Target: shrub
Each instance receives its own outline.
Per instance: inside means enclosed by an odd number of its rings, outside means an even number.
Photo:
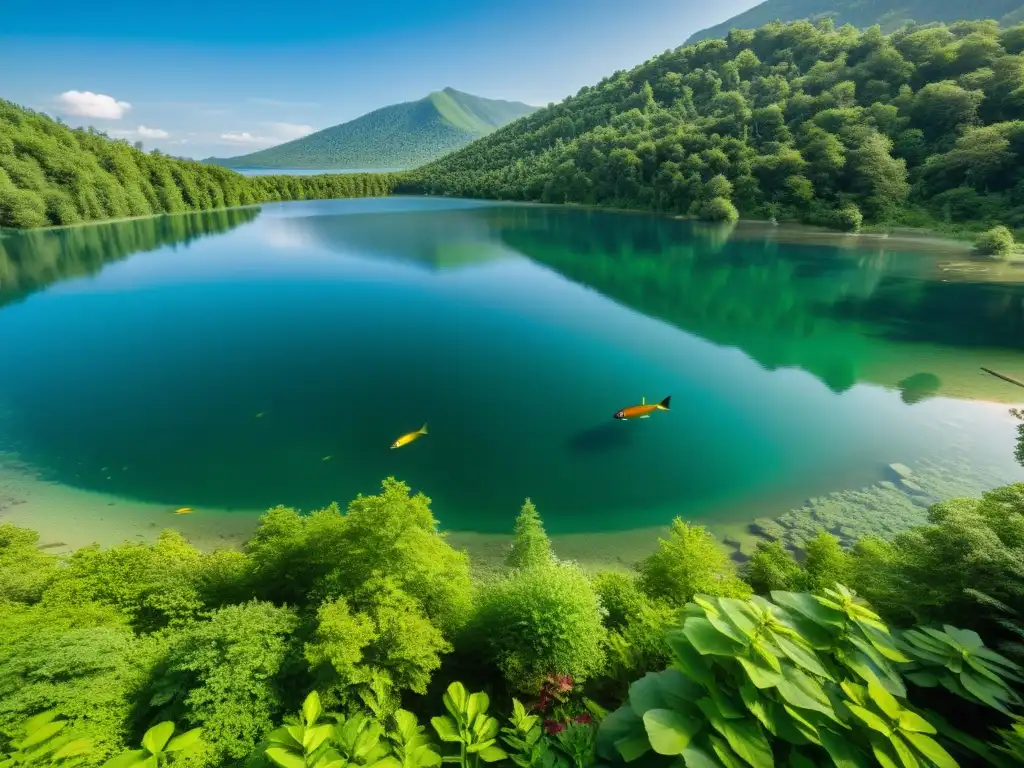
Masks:
[[[604,625],[610,629],[620,629],[632,618],[639,616],[642,612],[650,607],[650,602],[638,586],[636,577],[633,573],[613,572],[601,572],[592,577],[591,582],[605,612]]]
[[[988,255],[1001,259],[1009,258],[1014,253],[1015,245],[1012,233],[1007,227],[999,225],[981,234],[975,241],[975,249],[978,254]]]
[[[639,563],[640,587],[648,596],[682,606],[699,594],[745,597],[751,593],[749,587],[739,579],[734,566],[714,536],[702,526],[689,525],[677,517],[673,522],[668,539],[659,539],[658,550]]]
[[[734,205],[729,199],[722,197],[714,197],[701,206],[699,212],[699,218],[704,221],[721,222],[735,222],[739,217],[739,213]]]
[[[569,676],[582,682],[600,670],[604,659],[603,644],[605,633],[599,600],[582,570],[572,564],[558,564],[518,570],[483,590],[473,622],[474,642],[486,659],[500,670],[514,690],[534,693],[549,673]]]
[[[758,541],[754,552],[744,568],[744,578],[756,594],[763,595],[776,590],[791,590],[799,583],[803,574],[799,565],[779,541]]]
[[[856,232],[860,230],[863,222],[863,215],[860,210],[856,205],[851,203],[843,206],[836,211],[833,217],[833,226],[837,229],[847,232]]]

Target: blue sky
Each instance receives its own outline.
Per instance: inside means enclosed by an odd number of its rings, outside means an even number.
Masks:
[[[357,117],[381,106],[415,99],[447,86],[478,95],[544,105],[683,42],[693,31],[723,20],[754,4],[757,0],[521,0],[449,0],[355,3],[344,0],[250,0],[244,4],[222,0],[179,0],[164,5],[110,0],[96,4],[65,0],[9,3],[0,0],[0,97],[58,116],[73,126],[87,124],[174,154],[199,158],[243,154]]]

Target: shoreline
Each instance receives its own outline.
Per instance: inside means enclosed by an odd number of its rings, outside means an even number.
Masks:
[[[1018,260],[1002,261],[973,254],[973,246],[966,238],[973,233],[964,231],[961,235],[923,228],[879,225],[868,225],[858,232],[847,232],[794,221],[784,221],[774,224],[769,219],[741,218],[730,224],[703,222],[711,226],[731,229],[730,236],[737,229],[759,229],[785,235],[779,242],[809,242],[808,236],[822,239],[820,244],[836,245],[837,241],[841,241],[851,248],[874,241],[885,241],[885,245],[896,245],[927,253],[941,251],[969,256],[969,260],[981,264],[1017,266],[1024,268],[1024,261]],[[551,203],[425,194],[395,193],[376,197],[431,198],[489,203],[600,211],[625,214],[653,216],[688,221],[701,222],[697,217],[650,210],[575,203]],[[185,211],[157,213],[147,215],[83,221],[70,224],[23,228],[0,228],[0,238],[12,233],[57,231],[92,225],[118,223],[154,218],[253,208],[265,205],[307,201],[312,198],[297,200],[274,200],[235,206],[227,206]],[[358,171],[350,173],[322,173],[314,176],[397,175],[393,172]],[[323,198],[323,200],[341,200],[358,199],[352,197]],[[232,169],[225,169],[244,177],[251,178]]]

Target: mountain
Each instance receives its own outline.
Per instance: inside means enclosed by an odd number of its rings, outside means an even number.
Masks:
[[[521,103],[487,99],[446,88],[417,101],[397,104],[381,108],[356,119],[262,151],[231,158],[209,158],[203,162],[232,168],[273,169],[404,169],[416,167],[462,147],[539,108]]]
[[[710,39],[725,38],[731,29],[753,29],[775,21],[789,22],[804,19],[813,21],[828,16],[833,17],[836,27],[848,23],[862,29],[878,24],[886,32],[894,31],[909,20],[922,24],[932,22],[951,22],[959,20],[992,19],[1001,20],[1006,24],[1024,23],[1024,7],[1019,0],[978,0],[966,6],[959,0],[766,0],[718,25],[698,31],[687,40],[688,44]]]
[[[789,24],[774,23],[721,40],[682,47],[656,56],[629,71],[620,71],[558,104],[540,110],[430,164],[401,175],[396,192],[619,207],[695,216],[714,221],[732,221],[739,217],[798,221],[854,231],[866,224],[973,230],[1001,224],[1024,231],[1024,36],[1024,26],[1002,28],[994,21],[966,21],[951,25],[909,26],[889,35],[800,21]]]

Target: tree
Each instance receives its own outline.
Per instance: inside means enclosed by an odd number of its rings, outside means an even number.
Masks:
[[[523,568],[549,564],[554,561],[554,555],[540,516],[531,500],[526,499],[516,520],[514,528],[514,539],[506,559],[506,564],[511,568]]]

